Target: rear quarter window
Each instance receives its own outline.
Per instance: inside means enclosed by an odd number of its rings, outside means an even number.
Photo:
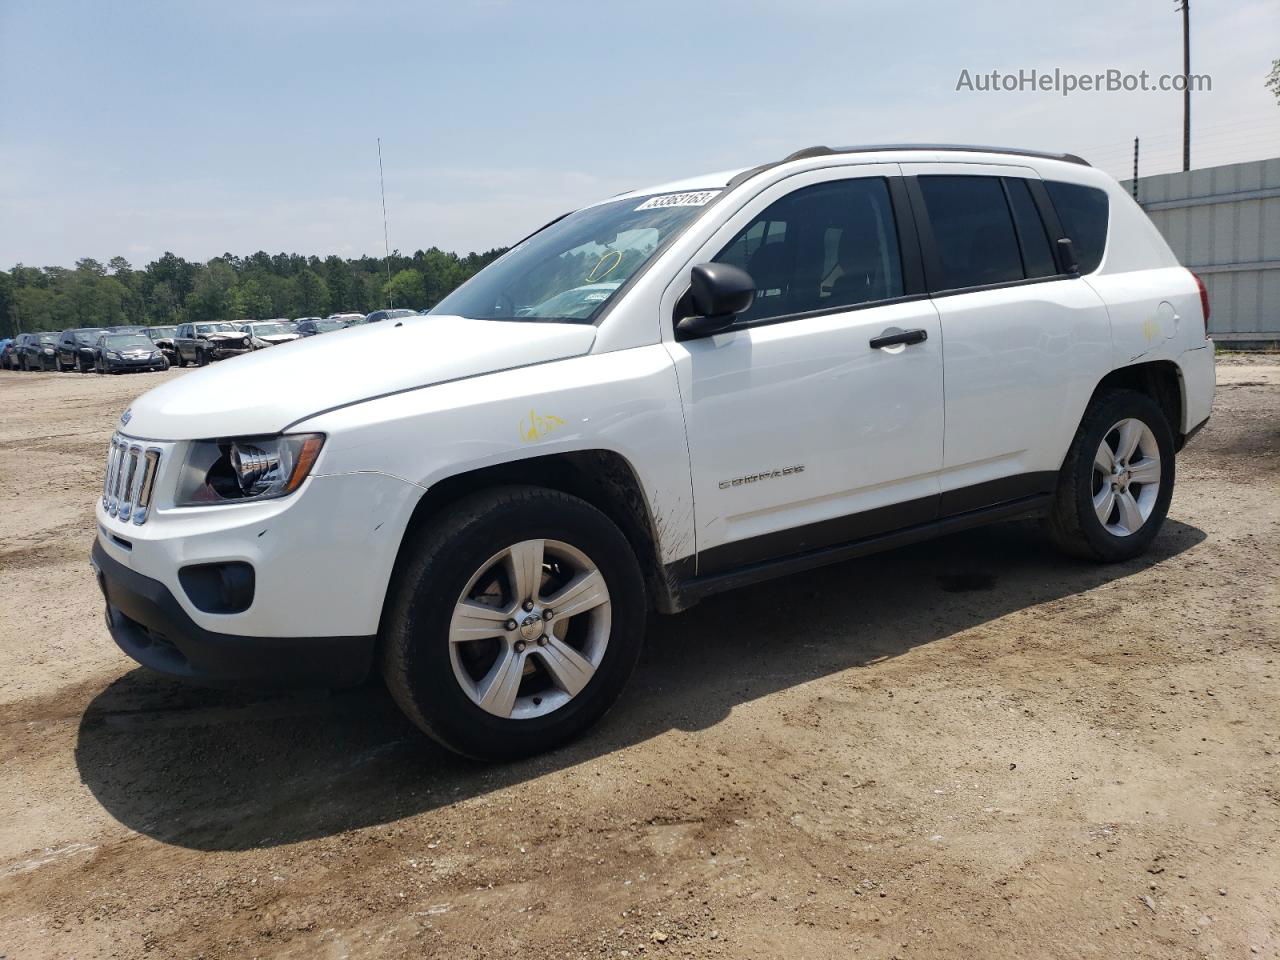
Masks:
[[[1109,207],[1107,194],[1102,189],[1056,181],[1045,181],[1045,186],[1056,211],[1065,235],[1071,239],[1081,272],[1087,274],[1097,269],[1104,253],[1108,226]]]

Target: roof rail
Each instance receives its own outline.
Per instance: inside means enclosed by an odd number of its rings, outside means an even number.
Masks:
[[[834,148],[821,145],[801,149],[784,158],[780,163],[820,156],[855,153],[894,151],[917,151],[940,152],[946,151],[990,153],[1057,160],[1087,166],[1092,166],[1078,155],[1066,153],[1053,153],[1034,150],[1004,147],[954,144],[876,144],[872,145],[843,146]]]

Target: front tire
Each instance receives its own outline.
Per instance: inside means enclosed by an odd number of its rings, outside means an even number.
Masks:
[[[1098,395],[1087,410],[1063,464],[1048,521],[1049,536],[1059,548],[1076,557],[1104,562],[1120,562],[1143,554],[1156,537],[1167,514],[1173,490],[1175,471],[1173,432],[1161,408],[1147,396],[1132,390],[1112,389]]]
[[[596,722],[615,701],[635,666],[642,642],[646,610],[643,580],[633,549],[616,525],[589,503],[560,492],[536,487],[503,487],[475,494],[449,507],[448,514],[412,536],[396,578],[381,637],[382,671],[394,699],[415,724],[447,748],[481,760],[509,759],[546,751],[574,737]]]

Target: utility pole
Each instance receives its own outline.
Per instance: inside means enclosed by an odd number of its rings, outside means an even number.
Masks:
[[[377,143],[382,210],[384,225],[384,242],[385,258],[388,281],[388,300],[389,306],[394,307],[394,298],[390,287],[391,279],[391,269],[389,247],[389,239],[385,198],[385,189],[380,136]]]
[[[1183,93],[1184,105],[1183,144],[1183,171],[1189,171],[1191,166],[1191,83],[1189,21],[1189,10],[1190,0],[1175,0],[1175,9],[1181,10],[1183,22],[1183,71],[1184,89]]]

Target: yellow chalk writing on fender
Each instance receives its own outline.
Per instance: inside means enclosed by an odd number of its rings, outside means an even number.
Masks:
[[[556,415],[540,415],[531,409],[527,417],[522,419],[519,426],[521,439],[526,442],[534,442],[544,437],[553,430],[565,425],[566,421]]]

